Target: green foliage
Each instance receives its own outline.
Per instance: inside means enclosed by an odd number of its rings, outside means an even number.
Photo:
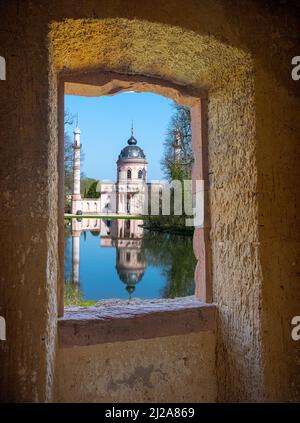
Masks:
[[[149,231],[144,234],[143,242],[144,252],[147,262],[153,266],[164,267],[163,273],[167,282],[161,295],[165,298],[172,298],[193,295],[195,290],[194,275],[196,260],[193,252],[192,237],[175,235],[170,233],[160,233]]]
[[[83,198],[92,198],[88,196],[88,192],[90,188],[93,183],[97,183],[97,180],[93,178],[86,177],[85,175],[82,175],[81,180],[81,194]]]
[[[82,291],[80,289],[79,285],[73,284],[70,280],[66,280],[64,286],[64,305],[67,306],[89,306],[93,305],[97,302],[96,301],[88,300],[84,300]]]
[[[179,216],[173,216],[175,215],[168,216],[164,216],[160,215],[158,216],[148,216],[144,218],[144,223],[143,227],[151,231],[156,232],[166,232],[172,234],[177,234],[188,235],[192,236],[194,231],[194,227],[185,225],[185,221],[186,217],[185,215]]]
[[[166,177],[169,181],[176,179],[181,180],[186,179],[190,179],[193,160],[193,155],[191,139],[191,122],[190,109],[180,105],[174,105],[175,111],[170,121],[164,145],[164,153],[161,161],[161,165]],[[175,160],[174,149],[174,143],[177,135],[179,135],[180,143],[180,148],[179,157]]]
[[[64,286],[64,304],[67,306],[75,305],[79,305],[80,302],[83,301],[83,294],[79,287],[79,285],[74,284],[70,281],[66,279]]]
[[[98,182],[100,181],[94,181],[90,186],[87,192],[87,198],[99,198],[100,194],[101,193],[97,191]]]
[[[175,105],[174,113],[170,121],[166,138],[164,144],[164,153],[161,162],[161,166],[168,181],[177,180],[181,181],[190,180],[193,162],[193,155],[191,139],[191,124],[190,109],[179,105]],[[174,215],[174,192],[172,189],[170,195],[171,210],[170,216],[150,216],[145,219],[146,226],[156,230],[162,230],[172,232],[193,232],[193,228],[185,228],[185,220],[187,216],[184,213],[180,216]],[[179,154],[175,156],[174,143],[177,137],[179,137],[180,143],[180,147]],[[182,209],[184,212],[184,198],[182,194]]]

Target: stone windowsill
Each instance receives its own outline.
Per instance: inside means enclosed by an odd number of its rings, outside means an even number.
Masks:
[[[64,316],[58,320],[59,343],[61,347],[84,346],[113,342],[134,340],[192,333],[203,331],[210,331],[215,329],[215,306],[203,303],[193,297],[188,297],[169,300],[151,300],[127,302],[126,301],[108,302],[90,307],[66,307]]]

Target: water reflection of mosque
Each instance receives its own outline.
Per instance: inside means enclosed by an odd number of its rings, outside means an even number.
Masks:
[[[116,269],[120,280],[126,285],[126,289],[130,296],[134,292],[136,285],[142,280],[146,267],[146,263],[143,248],[143,240],[144,230],[142,226],[143,221],[138,219],[92,219],[80,218],[76,219],[72,219],[72,263],[73,281],[74,285],[79,285],[80,249],[80,236],[83,231],[89,231],[100,234],[100,247],[116,247]]]

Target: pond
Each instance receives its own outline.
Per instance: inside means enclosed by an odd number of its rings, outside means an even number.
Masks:
[[[65,305],[90,305],[100,300],[137,298],[141,299],[172,298],[193,295],[195,290],[194,281],[195,258],[193,251],[191,236],[180,235],[151,231],[144,229],[142,220],[129,219],[101,219],[83,218],[81,219],[72,219],[65,225]]]

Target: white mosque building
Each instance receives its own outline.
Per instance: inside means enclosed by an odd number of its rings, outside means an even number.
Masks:
[[[137,141],[133,135],[133,127],[131,130],[131,136],[127,142],[128,145],[123,148],[120,153],[117,162],[117,180],[115,183],[110,181],[106,181],[101,182],[100,190],[100,196],[98,199],[92,198],[82,198],[80,191],[80,151],[81,147],[80,138],[81,132],[78,126],[74,132],[74,143],[73,147],[74,151],[73,178],[73,189],[71,209],[72,214],[91,214],[100,215],[107,214],[134,215],[140,215],[145,214],[149,188],[152,190],[157,190],[161,189],[162,185],[158,183],[147,183],[147,167],[148,163],[144,151],[137,145]]]

